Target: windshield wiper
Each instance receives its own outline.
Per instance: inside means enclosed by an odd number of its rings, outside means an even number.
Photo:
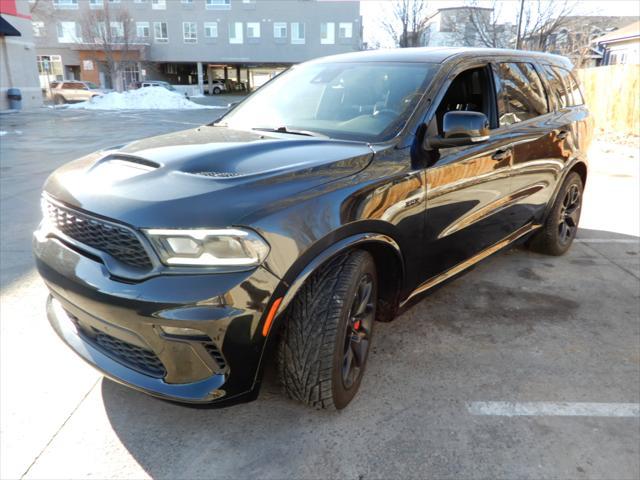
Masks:
[[[306,130],[302,130],[290,129],[285,126],[281,126],[276,128],[268,127],[255,127],[251,129],[253,130],[271,132],[292,134],[297,135],[309,136],[316,137],[329,138],[327,135],[321,134],[317,132]]]

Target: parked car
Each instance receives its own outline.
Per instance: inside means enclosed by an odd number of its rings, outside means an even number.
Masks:
[[[212,83],[212,93],[218,95],[216,94],[221,94],[222,92],[227,90],[226,85],[224,80],[218,79],[213,79],[211,83]]]
[[[226,405],[256,398],[264,365],[275,346],[280,379],[288,396],[317,408],[345,408],[353,399],[363,378],[376,320],[389,321],[416,298],[495,253],[519,242],[545,254],[560,255],[568,251],[577,232],[587,171],[586,152],[592,125],[570,62],[565,57],[522,51],[446,48],[383,50],[327,57],[293,67],[245,99],[214,123],[102,150],[65,165],[46,180],[42,201],[44,219],[33,240],[37,267],[50,290],[47,308],[49,321],[60,337],[79,355],[113,380],[159,397],[181,402]]]
[[[169,83],[164,81],[154,80],[149,80],[141,82],[134,82],[134,88],[157,87],[161,87],[173,92],[180,93],[173,85]],[[184,94],[185,98],[189,98],[186,92]]]
[[[74,81],[55,81],[50,84],[50,96],[56,104],[61,104],[73,102],[79,102],[86,101],[109,92],[110,90],[101,88],[93,82],[72,80]]]

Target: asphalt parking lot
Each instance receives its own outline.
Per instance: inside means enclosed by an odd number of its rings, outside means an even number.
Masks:
[[[102,378],[62,344],[47,323],[44,311],[45,287],[34,271],[29,239],[39,220],[39,191],[47,175],[59,165],[94,150],[137,138],[195,126],[212,120],[221,110],[166,112],[96,112],[43,109],[35,113],[0,117],[0,182],[0,345],[0,477],[5,478],[400,478],[560,478],[637,479],[640,475],[640,164],[638,145],[618,145],[595,141],[579,239],[566,257],[545,257],[518,248],[494,257],[459,279],[430,294],[390,324],[377,324],[372,355],[360,393],[346,410],[336,413],[310,410],[283,397],[270,371],[257,402],[219,410],[194,410],[153,399]]]

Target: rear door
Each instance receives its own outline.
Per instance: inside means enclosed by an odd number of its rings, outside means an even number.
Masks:
[[[61,86],[61,93],[67,102],[68,101],[76,101],[75,82],[64,82]]]
[[[498,111],[500,128],[509,132],[513,140],[513,159],[511,183],[512,193],[512,203],[509,209],[509,220],[516,229],[531,223],[538,223],[542,221],[546,206],[553,194],[555,186],[570,152],[567,144],[568,134],[555,110],[554,99],[549,99],[538,68],[534,63],[524,60],[520,61],[499,62],[495,64],[496,81],[499,85]]]

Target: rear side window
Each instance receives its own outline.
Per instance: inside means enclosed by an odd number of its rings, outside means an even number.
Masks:
[[[566,106],[578,106],[584,104],[584,100],[582,94],[580,90],[579,85],[572,73],[560,67],[550,67],[555,71],[557,75],[561,76],[567,92],[566,98],[567,104]]]
[[[571,103],[567,96],[567,89],[560,75],[549,65],[544,65],[542,68],[544,76],[549,86],[549,94],[555,98],[558,108],[563,108],[569,106]]]
[[[502,100],[499,104],[499,121],[501,127],[530,119],[548,112],[547,98],[540,78],[531,63],[502,63],[497,65],[498,74],[501,84]]]

